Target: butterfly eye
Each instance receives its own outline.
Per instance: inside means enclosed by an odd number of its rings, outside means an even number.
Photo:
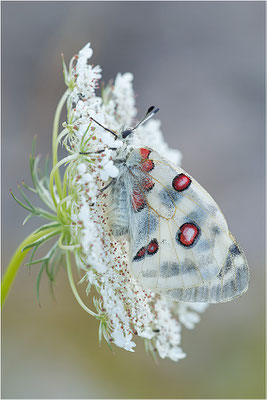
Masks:
[[[154,168],[154,164],[152,160],[147,160],[143,162],[142,162],[141,166],[141,170],[144,172],[148,172],[152,170]]]
[[[158,250],[159,246],[157,240],[155,239],[153,239],[149,244],[147,247],[147,252],[150,256],[151,255],[155,254]]]
[[[188,188],[191,183],[191,179],[186,175],[182,173],[178,175],[173,179],[172,185],[175,190],[180,192]]]
[[[142,247],[136,254],[134,258],[132,259],[135,261],[137,261],[143,259],[145,255],[146,251],[146,247]]]
[[[191,223],[186,223],[182,225],[177,233],[177,237],[176,238],[177,242],[181,244],[186,247],[189,247],[193,245],[198,237],[199,237],[200,232],[200,228],[198,228],[195,224]]]
[[[152,190],[155,185],[155,183],[148,177],[146,177],[146,180],[145,178],[142,184],[142,188],[147,192],[151,190]]]
[[[133,190],[132,197],[132,205],[135,212],[141,211],[145,206],[145,199],[143,195],[137,190]]]
[[[144,148],[140,148],[139,151],[142,158],[143,159],[147,159],[149,156],[151,152],[149,149]]]

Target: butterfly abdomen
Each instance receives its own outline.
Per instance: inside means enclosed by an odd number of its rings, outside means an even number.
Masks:
[[[126,186],[123,175],[118,179],[116,180],[112,186],[110,196],[109,209],[108,213],[109,217],[109,224],[111,228],[112,232],[114,236],[121,236],[127,234],[129,229],[129,223],[127,201],[127,193]]]

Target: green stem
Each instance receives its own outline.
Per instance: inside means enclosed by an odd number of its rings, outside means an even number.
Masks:
[[[35,212],[36,212],[34,215],[40,216],[44,218],[49,220],[58,221],[58,220],[57,216],[52,214],[52,213],[47,212],[39,208],[35,208]]]
[[[15,252],[7,267],[2,280],[1,287],[1,307],[3,305],[13,282],[20,266],[23,260],[31,249],[27,249],[22,252],[22,249],[40,238],[50,233],[54,232],[56,228],[52,228],[44,231],[34,232],[29,235],[20,245]]]
[[[60,166],[73,160],[78,156],[75,154],[66,157],[58,162],[58,163],[54,165],[51,171],[50,176],[49,183],[51,196],[55,206],[57,209],[57,202],[54,190],[54,185],[53,183],[55,178],[55,182],[56,180],[57,173],[58,171]],[[62,201],[62,197],[61,195],[61,199]]]
[[[95,317],[99,316],[98,315],[92,311],[84,304],[79,295],[74,282],[72,273],[71,264],[70,255],[69,251],[66,251],[67,272],[68,274],[69,282],[73,293],[76,299],[80,305],[86,312]]]
[[[66,100],[70,93],[69,89],[67,89],[61,98],[59,102],[55,113],[53,125],[52,147],[53,155],[53,166],[55,166],[56,165],[58,161],[57,152],[58,143],[57,139],[58,133],[58,129],[61,112]],[[55,181],[59,197],[62,199],[62,191],[61,180],[59,170],[57,170],[55,176]]]

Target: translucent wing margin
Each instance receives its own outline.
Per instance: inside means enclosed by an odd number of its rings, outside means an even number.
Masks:
[[[141,285],[178,301],[193,301],[215,303],[229,301],[245,292],[249,282],[249,274],[247,262],[244,254],[229,231],[224,217],[218,206],[208,193],[188,174],[180,168],[175,166],[160,156],[154,151],[145,148],[133,150],[126,164],[128,172],[125,176],[125,185],[128,196],[128,215],[131,250],[131,271]]]

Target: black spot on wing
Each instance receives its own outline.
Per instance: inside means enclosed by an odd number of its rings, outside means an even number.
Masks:
[[[181,269],[177,263],[173,262],[164,262],[160,267],[160,276],[164,278],[168,278],[170,277],[177,276],[181,271]]]
[[[235,282],[234,279],[231,278],[230,280],[224,281],[222,293],[222,298],[225,299],[229,299],[235,295],[236,290],[235,286]]]
[[[218,275],[219,278],[221,278],[226,275],[226,273],[232,270],[233,266],[233,262],[230,254],[228,254],[225,262]]]
[[[206,219],[208,215],[206,211],[201,208],[198,208],[188,214],[184,220],[185,224],[186,222],[190,222],[192,221],[197,223],[200,225],[202,225]]]
[[[221,285],[219,284],[214,284],[210,289],[210,299],[209,297],[210,302],[214,302],[216,303],[221,301]]]
[[[226,260],[218,275],[219,279],[220,278],[225,275],[229,272],[234,268],[233,263],[234,262],[233,259],[238,256],[241,255],[241,251],[240,250],[236,244],[232,244],[234,245],[230,246],[228,255],[227,256]]]
[[[192,299],[193,293],[193,289],[195,288],[188,288],[184,290],[183,293],[181,300],[184,301],[191,301],[195,299]]]
[[[115,236],[120,236],[124,235],[128,233],[128,228],[127,226],[123,226],[114,224],[112,226],[112,234]]]
[[[213,235],[215,236],[221,234],[222,231],[221,230],[219,226],[215,225],[213,226],[212,226],[211,230]]]
[[[213,243],[213,242],[206,240],[202,240],[201,242],[200,240],[198,247],[198,251],[200,251],[204,252],[209,251],[212,249]]]
[[[181,268],[182,274],[195,274],[196,270],[196,267],[194,263],[189,259],[187,258],[186,257],[181,265]]]
[[[246,290],[248,286],[249,282],[249,275],[248,270],[245,264],[244,263],[241,267],[237,268],[236,272],[236,276],[237,288],[238,293],[240,293]]]
[[[174,191],[172,187],[170,186],[166,188],[164,188],[159,192],[159,196],[162,203],[169,208],[173,208],[174,206],[174,204],[178,203],[179,200],[183,198],[182,197],[178,192]]]
[[[233,244],[230,248],[229,250],[232,255],[235,256],[241,255],[241,252],[239,248],[236,244]]]
[[[204,302],[208,302],[209,298],[209,288],[206,284],[202,286],[194,287],[195,288],[179,289],[175,289],[167,291],[166,294],[169,297],[177,301],[191,301]]]
[[[198,291],[196,301],[198,301],[207,302],[209,297],[209,289],[207,285],[202,285],[204,286],[201,286],[197,288],[197,293]]]
[[[151,270],[149,271],[142,271],[142,276],[145,278],[153,278],[157,277],[157,270]]]
[[[213,205],[208,205],[208,208],[207,206],[208,213],[214,217],[215,217],[218,210],[218,208],[217,208]]]

